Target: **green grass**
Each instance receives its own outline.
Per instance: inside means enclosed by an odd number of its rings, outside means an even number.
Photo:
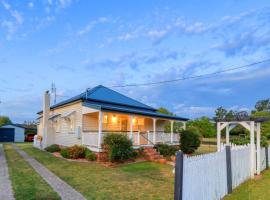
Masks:
[[[201,144],[199,148],[195,151],[194,155],[197,155],[211,153],[216,152],[217,148],[216,145],[205,145]]]
[[[51,200],[60,199],[57,193],[53,191],[51,187],[43,180],[25,160],[10,146],[12,145],[5,144],[4,147],[5,152],[9,169],[10,178],[12,182],[13,189],[16,200],[46,200]]]
[[[269,170],[262,172],[262,177],[259,179],[254,180],[250,180],[244,183],[235,189],[231,195],[227,195],[224,199],[225,200],[264,200],[270,199],[270,192],[269,188],[270,184],[270,170]]]
[[[84,195],[88,199],[142,199],[173,199],[174,176],[172,172],[172,167],[168,165],[159,165],[161,164],[147,162],[123,165],[115,168],[108,168],[96,163],[86,163],[70,162],[60,158],[57,158],[46,152],[34,148],[27,144],[19,144],[17,145],[28,153],[28,154],[36,159],[58,176]]]

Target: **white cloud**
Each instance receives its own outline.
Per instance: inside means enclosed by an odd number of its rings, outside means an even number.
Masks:
[[[96,25],[106,23],[110,20],[109,19],[105,17],[101,17],[97,19],[93,21],[92,21],[85,26],[85,27],[78,31],[78,35],[81,36],[90,32]]]
[[[28,8],[30,8],[30,9],[34,7],[34,3],[33,2],[29,2],[28,4]]]
[[[174,113],[175,113],[180,116],[186,116],[190,118],[194,118],[204,116],[213,116],[216,108],[215,107],[205,106],[198,106],[188,105],[181,103],[176,105],[175,105],[173,109],[174,109]]]
[[[10,4],[9,4],[4,1],[2,1],[2,4],[6,10],[9,10],[11,8]]]

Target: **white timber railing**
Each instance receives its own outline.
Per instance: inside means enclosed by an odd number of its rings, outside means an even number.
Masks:
[[[133,135],[132,141],[134,146],[154,145],[154,132],[150,131],[143,132],[135,131],[131,134]],[[157,132],[156,132],[156,143],[178,144],[179,142],[179,134],[174,132],[172,136],[171,133]],[[98,132],[96,131],[83,131],[82,134],[82,144],[84,145],[96,147],[98,146]],[[129,138],[130,138],[130,132],[115,132],[111,131],[113,132],[102,132],[102,140],[106,135],[111,134],[120,134],[124,135]]]

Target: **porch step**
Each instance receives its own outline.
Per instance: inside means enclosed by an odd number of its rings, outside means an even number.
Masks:
[[[162,155],[161,156],[159,152],[157,152],[157,150],[152,147],[145,147],[144,149],[145,157],[147,160],[152,161],[156,161],[164,157]]]

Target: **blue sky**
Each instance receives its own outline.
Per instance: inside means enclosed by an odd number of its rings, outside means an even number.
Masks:
[[[51,87],[51,82],[55,82],[59,94],[58,101],[62,100],[82,92],[87,88],[101,84],[107,86],[135,83],[159,81],[209,73],[262,60],[270,57],[270,1],[237,0],[215,1],[180,1],[146,0],[129,1],[119,0],[115,1],[51,0],[28,1],[14,0],[0,0],[0,102],[0,115],[9,115],[14,122],[21,122],[35,119],[37,111],[41,109],[43,92]],[[269,98],[270,72],[270,63],[265,63],[248,69],[231,72],[207,78],[148,87],[117,88],[116,90],[152,106],[157,107],[164,106],[181,116],[193,118],[205,115],[213,116],[216,107],[223,106],[228,109],[243,110],[251,110],[258,99]]]

